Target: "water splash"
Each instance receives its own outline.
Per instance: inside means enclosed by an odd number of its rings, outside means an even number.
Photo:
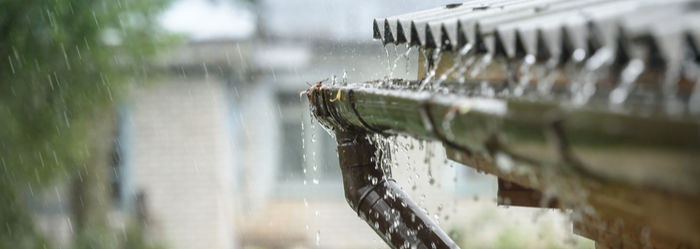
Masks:
[[[390,55],[389,50],[387,46],[391,44],[389,42],[388,44],[384,44],[385,56],[386,57],[387,71],[389,71],[391,75],[393,71],[392,64],[392,60]],[[391,77],[387,75],[387,79]],[[392,43],[391,45],[393,45]]]
[[[490,53],[486,53],[478,56],[476,64],[467,72],[468,76],[473,79],[477,78],[482,72],[485,69],[492,63],[493,55]]]
[[[320,182],[319,170],[317,158],[317,154],[316,152],[317,146],[312,146],[311,163],[311,167],[312,171],[311,176],[311,180],[314,185],[318,185]],[[315,119],[311,118],[311,142],[312,144],[316,144],[317,140],[317,132]]]
[[[523,61],[518,70],[519,74],[518,80],[517,84],[513,90],[513,94],[517,97],[524,95],[525,90],[530,83],[532,79],[533,74],[531,70],[536,61],[535,55],[529,54],[525,56]]]
[[[611,107],[618,110],[625,101],[634,87],[638,77],[641,75],[645,68],[644,62],[640,59],[633,59],[624,68],[621,73],[621,78],[619,83],[615,89],[611,92],[609,96],[609,100]]]
[[[395,71],[398,66],[399,62],[403,57],[403,55],[400,55],[398,51],[398,46],[394,46],[395,57],[393,60],[393,64],[390,64],[389,74],[387,78],[388,79],[392,79]],[[387,51],[387,57],[388,55],[388,49]]]
[[[544,98],[552,98],[552,90],[555,83],[558,77],[560,72],[557,68],[558,61],[554,60],[550,60],[544,64],[536,64],[533,70],[535,74],[537,81],[537,92],[539,93],[539,97]]]
[[[442,56],[441,50],[440,48],[436,48],[431,51],[430,58],[426,56],[425,50],[423,50],[423,56],[425,59],[424,65],[426,70],[426,74],[425,78],[421,82],[418,90],[423,90],[432,83],[434,78]],[[432,58],[432,66],[430,64]]]
[[[607,71],[612,63],[614,58],[614,53],[612,49],[607,47],[604,47],[595,52],[585,63],[579,70],[581,71],[574,73],[574,79],[570,85],[569,89],[571,96],[571,103],[577,106],[582,106],[588,103],[592,96],[594,96],[597,90],[597,83],[602,76],[607,75]],[[576,52],[574,52],[574,57],[577,58]]]
[[[406,45],[406,50],[404,54],[403,53],[403,57],[405,61],[405,74],[407,77],[410,73],[410,55],[412,51],[412,47],[410,47],[407,43]]]
[[[471,51],[472,47],[471,43],[467,44],[458,51],[454,58],[453,65],[446,71],[441,75],[435,83],[435,88],[439,88],[442,82],[443,82],[459,68],[465,67],[464,66],[464,57]]]
[[[460,84],[464,84],[468,75],[467,73],[473,64],[477,61],[477,57],[475,56],[469,56],[460,67],[456,74],[458,76],[457,80]]]
[[[344,68],[342,78],[342,85],[345,86],[348,84],[348,77],[347,72]]]

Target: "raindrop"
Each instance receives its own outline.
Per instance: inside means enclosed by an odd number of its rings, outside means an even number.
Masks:
[[[8,56],[8,59],[12,74],[15,74],[15,70],[12,60],[11,56]]]
[[[393,61],[393,65],[390,68],[390,70],[388,78],[389,79],[393,78],[393,76],[394,72],[397,67],[399,62],[403,57],[403,55],[399,55],[398,48],[398,46],[394,46],[394,49],[396,57]],[[388,57],[388,54],[387,55]]]
[[[472,47],[472,45],[471,44],[467,44],[455,55],[453,65],[439,77],[435,84],[437,88],[438,87],[456,70],[459,68],[464,67],[464,65],[463,58],[468,54]]]
[[[496,163],[499,169],[505,173],[509,173],[513,170],[514,166],[514,163],[512,159],[509,155],[502,153],[496,153]]]
[[[388,48],[386,46],[390,44],[385,44],[384,47],[387,63],[387,69],[390,73],[391,72],[393,71],[391,65],[391,60]]]
[[[61,47],[64,58],[66,65],[67,70],[71,70],[71,67],[66,50],[64,44],[61,44]]]
[[[620,82],[616,88],[610,93],[609,100],[613,106],[617,106],[621,105],[627,98],[631,91],[637,79],[641,74],[644,70],[644,63],[639,59],[633,59],[624,68],[621,73],[621,78]]]
[[[586,53],[584,49],[578,48],[572,54],[572,59],[576,62],[580,62],[584,60],[586,55]]]
[[[428,59],[427,55],[426,55],[425,51],[423,51],[423,55],[425,59],[425,61],[424,65],[427,73],[425,78],[422,81],[419,87],[419,91],[424,89],[433,82],[433,80],[436,74],[436,71],[438,67],[441,60],[442,55],[441,50],[440,48],[436,48],[431,51],[432,59],[432,60]],[[434,62],[433,63],[432,68],[430,65],[430,61]]]
[[[492,60],[493,57],[491,53],[485,53],[487,54],[480,55],[478,59],[479,62],[473,67],[472,68],[470,73],[469,71],[469,75],[471,78],[475,78],[480,75],[483,70],[486,69],[487,66],[491,64]]]
[[[27,183],[30,193],[31,196],[34,196],[34,193],[33,188],[31,184],[32,183]]]
[[[521,65],[519,69],[519,73],[520,77],[518,79],[518,83],[512,93],[516,96],[522,96],[527,86],[530,82],[532,78],[532,74],[531,70],[536,60],[534,55],[530,54],[525,56],[524,61]]]
[[[403,56],[405,59],[405,72],[407,76],[410,72],[410,54],[412,50],[412,46],[411,48],[407,43],[407,49]]]
[[[54,187],[54,191],[56,195],[57,199],[59,203],[62,203],[62,199],[58,189],[57,187]]]
[[[315,246],[320,247],[320,243],[321,239],[320,230],[318,230],[317,229],[315,238],[316,244],[317,245]]]
[[[71,219],[68,217],[64,218],[66,219],[66,222],[68,226],[70,232],[73,233],[74,231],[74,230]]]
[[[343,86],[347,85],[347,80],[348,76],[347,75],[347,71],[345,70],[343,70],[342,80]]]

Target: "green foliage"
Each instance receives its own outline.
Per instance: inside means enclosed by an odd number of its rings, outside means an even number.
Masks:
[[[506,215],[506,209],[495,207],[488,207],[478,210],[475,215],[466,220],[460,221],[459,225],[451,227],[448,234],[460,247],[465,249],[474,248],[492,248],[499,249],[522,248],[536,248],[559,249],[571,248],[586,249],[594,248],[594,242],[576,235],[570,234],[570,231],[560,230],[562,227],[555,222],[561,222],[549,216],[540,217],[535,220],[516,218],[516,216],[523,215],[530,215],[526,212],[518,212]]]
[[[503,249],[518,248],[523,248],[523,242],[527,238],[522,235],[521,231],[514,227],[507,227],[499,234],[497,239],[495,240],[495,244],[493,248]]]
[[[145,76],[147,62],[160,49],[172,40],[156,24],[155,15],[168,4],[169,0],[2,0],[0,6],[0,199],[0,248],[27,248],[35,245],[18,246],[33,235],[23,198],[25,190],[33,186],[38,189],[58,178],[72,176],[78,167],[90,167],[85,160],[90,154],[91,145],[87,137],[88,131],[94,130],[93,120],[99,112],[110,111],[125,86],[130,82],[138,82]]]
[[[78,145],[83,143],[83,131],[91,127],[83,121],[89,118],[90,113],[112,103],[125,81],[142,71],[146,61],[164,41],[152,15],[164,6],[165,0],[136,1],[132,0],[111,1],[25,0],[5,0],[0,5],[0,74],[0,115],[4,128],[0,130],[0,157],[12,178],[41,183],[69,167],[78,163],[86,152]]]
[[[113,234],[106,230],[96,229],[92,229],[88,230],[80,230],[76,237],[73,249],[119,249],[117,239]]]
[[[23,206],[17,204],[17,194],[4,181],[0,181],[0,224],[5,225],[0,228],[0,249],[21,248],[26,248],[39,247],[35,244],[42,239],[36,235],[31,225],[27,221],[29,218]]]
[[[162,245],[148,241],[144,235],[143,225],[135,221],[134,221],[121,232],[115,233],[106,229],[97,229],[81,230],[76,236],[75,242],[72,249],[154,249],[165,249]]]

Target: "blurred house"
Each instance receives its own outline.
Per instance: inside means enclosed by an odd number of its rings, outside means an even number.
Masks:
[[[215,35],[210,34],[192,35],[192,40],[164,56],[152,69],[160,73],[156,81],[136,85],[120,111],[118,141],[119,160],[115,166],[115,208],[113,221],[118,228],[124,214],[140,213],[150,238],[174,249],[207,248],[215,249],[246,248],[385,248],[384,242],[345,203],[334,141],[323,128],[311,121],[305,99],[299,93],[321,79],[326,83],[358,82],[388,77],[416,79],[417,51],[408,52],[406,47],[385,47],[371,39],[371,18],[415,10],[438,4],[413,1],[401,6],[371,1],[359,4],[352,1],[308,1],[304,4],[268,0],[259,2],[257,35],[250,36],[249,24],[242,24],[242,33]],[[418,143],[409,139],[399,138],[402,149],[396,151],[395,178],[448,229],[458,222],[456,210],[459,202],[472,202],[475,196],[491,200],[495,194],[495,180],[461,167],[447,167],[440,145]],[[41,220],[43,227],[65,241],[70,235],[70,220],[63,210],[65,205],[57,205],[57,214]],[[220,14],[231,7],[204,1],[209,7],[197,5],[195,0],[184,0],[184,13],[196,12],[213,13],[215,20],[230,20]],[[184,31],[195,32],[199,29],[193,26]],[[183,17],[173,14],[170,18],[177,20]],[[475,214],[463,211],[462,216]]]
[[[369,40],[371,17],[401,10],[386,4],[367,3],[361,6],[347,1],[310,2],[306,5],[293,4],[283,1],[261,1],[259,12],[263,19],[259,36],[242,39],[224,35],[219,38],[203,35],[166,56],[157,67],[166,74],[155,84],[144,84],[133,89],[129,104],[122,109],[120,138],[123,158],[119,167],[123,180],[119,183],[122,203],[126,209],[133,208],[141,195],[146,211],[150,234],[172,248],[227,248],[252,247],[275,248],[347,248],[386,247],[379,238],[345,203],[335,148],[335,141],[318,125],[311,122],[306,103],[299,93],[317,81],[353,82],[385,78],[390,71],[393,77],[415,78],[417,52],[404,56],[406,48],[382,47],[379,43]],[[428,164],[412,163],[413,171],[397,172],[397,178],[409,179],[421,190],[435,189],[433,196],[446,195],[443,201],[429,206],[429,210],[439,210],[438,204],[453,200],[455,193],[471,199],[473,194],[455,192],[455,169],[448,167],[432,168],[434,174],[446,184],[430,186],[428,179],[418,180],[413,175],[420,169],[422,175]],[[481,191],[491,191],[489,181],[477,181]],[[337,18],[326,23],[317,22],[330,17]],[[365,11],[352,11],[353,6]],[[423,158],[410,158],[422,162]]]
[[[393,59],[387,62],[384,49],[381,45],[366,43],[270,41],[264,43],[245,41],[190,42],[164,61],[163,67],[169,73],[157,84],[147,84],[134,89],[129,104],[123,111],[121,140],[124,203],[131,207],[137,195],[143,195],[150,231],[173,248],[236,248],[240,246],[261,246],[265,248],[310,248],[319,245],[323,248],[350,248],[383,247],[383,242],[345,203],[334,141],[319,124],[311,123],[305,99],[299,93],[317,80],[334,81],[329,72],[338,72],[336,82],[382,78]],[[397,156],[396,178],[408,187],[410,182],[417,193],[431,194],[430,202],[422,201],[433,212],[451,205],[455,195],[470,199],[475,194],[488,194],[493,184],[477,174],[470,183],[477,188],[459,188],[467,168],[434,167],[430,170],[425,162],[426,152],[417,147],[411,151],[399,151],[413,156]],[[397,61],[396,74],[406,74],[407,65],[414,73],[415,59]],[[444,164],[441,148],[427,144],[434,149],[431,164]],[[433,187],[427,177],[419,178],[430,171],[440,183]]]
[[[345,203],[334,141],[319,124],[312,122],[306,101],[299,93],[318,81],[328,84],[392,78],[416,79],[417,51],[391,45],[385,47],[371,39],[371,18],[416,10],[440,4],[410,0],[401,5],[372,1],[306,1],[302,4],[279,0],[258,1],[258,23],[245,23],[253,20],[247,13],[239,20],[225,14],[241,12],[227,3],[195,0],[181,0],[173,7],[180,10],[165,14],[192,39],[166,55],[149,69],[157,72],[156,81],[134,85],[124,106],[119,110],[117,159],[114,168],[114,206],[111,219],[114,227],[124,229],[125,217],[137,215],[146,226],[148,238],[173,249],[288,248],[386,248],[385,244]],[[420,142],[407,138],[394,138],[392,147],[394,176],[399,184],[447,230],[469,234],[475,248],[492,248],[491,241],[502,239],[503,222],[489,222],[494,219],[515,220],[514,214],[495,211],[495,179],[446,161],[442,147],[435,143]],[[65,246],[71,235],[71,220],[67,211],[70,207],[60,199],[62,188],[56,188],[56,194],[49,193],[42,197],[40,227],[54,240]],[[240,23],[238,25],[218,27],[216,22]],[[210,13],[211,18],[192,16],[192,13]],[[526,227],[533,239],[538,230]],[[531,216],[519,217],[527,221]]]
[[[164,60],[162,66],[168,74],[155,84],[146,84],[134,89],[128,104],[122,111],[120,139],[122,158],[120,168],[123,180],[120,184],[124,207],[134,207],[138,196],[143,196],[149,232],[172,248],[235,248],[239,245],[255,245],[273,248],[287,248],[294,245],[309,247],[316,243],[316,231],[322,231],[320,243],[329,248],[349,248],[382,245],[372,232],[345,204],[335,150],[335,143],[322,128],[310,123],[305,103],[298,93],[307,87],[306,81],[332,77],[325,72],[339,71],[335,67],[354,61],[366,68],[359,69],[367,72],[369,68],[386,68],[380,64],[362,63],[376,60],[376,55],[384,52],[382,48],[367,44],[348,45],[326,42],[311,44],[299,42],[266,43],[253,46],[250,41],[232,41],[191,42]]]

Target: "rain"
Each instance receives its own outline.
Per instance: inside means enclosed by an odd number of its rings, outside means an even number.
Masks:
[[[308,0],[125,0],[89,2],[5,0],[0,10],[0,248],[182,249],[423,248],[697,248],[700,218],[696,210],[700,197],[697,163],[700,159],[700,16],[697,2],[690,0],[659,1],[477,0],[467,2],[403,0],[390,1]]]

